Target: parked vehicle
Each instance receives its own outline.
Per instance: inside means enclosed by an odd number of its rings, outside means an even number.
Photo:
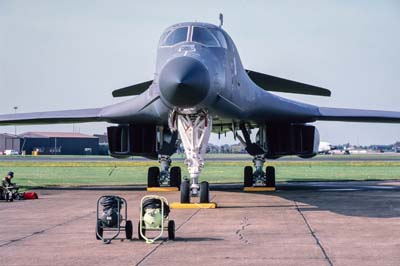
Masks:
[[[10,155],[8,156],[13,155],[19,155],[19,152],[15,150],[5,150],[4,153],[4,155]]]

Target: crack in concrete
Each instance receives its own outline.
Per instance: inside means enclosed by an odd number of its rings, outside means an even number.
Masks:
[[[317,235],[315,233],[307,219],[299,207],[296,201],[294,201],[296,208],[299,213],[303,219],[309,231],[316,242],[316,243],[320,249],[323,254],[325,259],[328,263],[331,266],[333,266],[333,264],[326,251],[319,239]]]
[[[6,243],[0,244],[0,247],[2,247],[10,245],[15,243],[32,237],[37,235],[45,233],[55,228],[66,225],[70,223],[87,217],[96,212],[94,211],[93,211],[81,216],[75,217],[62,223],[54,225],[45,229],[31,233],[31,234],[15,239],[7,241]]]
[[[249,221],[248,217],[244,216],[240,224],[240,229],[236,230],[235,234],[238,236],[239,240],[247,244],[250,244],[250,242],[243,234],[247,227],[251,225],[248,221]]]

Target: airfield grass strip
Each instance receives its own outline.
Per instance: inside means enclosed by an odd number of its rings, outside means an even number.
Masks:
[[[15,172],[15,182],[24,188],[58,186],[65,187],[95,185],[126,185],[147,184],[147,170],[149,166],[157,166],[158,162],[116,161],[109,162],[65,161],[0,161],[0,174],[4,175],[10,170]],[[362,180],[400,180],[400,162],[396,161],[283,161],[275,161],[267,163],[276,167],[276,181],[339,181]],[[253,165],[248,161],[228,161],[222,162],[208,161],[202,173],[201,179],[214,183],[243,182],[243,168],[247,165]],[[188,176],[187,170],[182,161],[178,162],[173,162],[173,166],[182,166],[182,176]]]

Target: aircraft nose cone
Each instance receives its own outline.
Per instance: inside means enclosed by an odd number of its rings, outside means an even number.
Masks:
[[[210,78],[209,73],[205,66],[199,61],[190,57],[180,57],[173,59],[167,63],[160,73],[159,84],[162,97],[171,104],[177,107],[184,108],[193,107],[202,101],[207,95],[210,85]]]

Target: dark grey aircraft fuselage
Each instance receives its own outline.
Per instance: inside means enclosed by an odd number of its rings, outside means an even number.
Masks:
[[[184,23],[170,27],[167,31],[180,27],[204,27],[213,29],[222,33],[225,38],[227,44],[227,48],[221,47],[208,47],[196,42],[184,42],[171,47],[167,47],[159,46],[158,51],[156,75],[163,102],[172,107],[182,107],[186,108],[190,107],[207,109],[213,114],[232,119],[240,119],[247,120],[250,118],[256,122],[275,121],[292,117],[303,118],[305,122],[314,121],[313,117],[317,115],[317,108],[313,106],[283,99],[265,91],[252,82],[245,71],[235,45],[231,38],[225,31],[218,27],[210,24],[200,23]],[[181,69],[179,67],[180,63],[188,65],[187,61],[192,61],[192,64],[201,64],[207,72],[208,76],[207,84],[197,90],[202,90],[203,93],[196,94],[192,92],[190,87],[175,90],[171,93],[168,86],[164,86],[164,79],[172,78],[168,75],[164,75],[164,72],[179,74]],[[201,67],[188,74],[197,78],[199,84],[203,79],[203,75]],[[197,97],[196,101],[194,100],[192,105],[188,104],[186,97]],[[270,113],[270,116],[265,116],[264,113]],[[179,99],[181,99],[181,105],[179,105]],[[264,104],[253,104],[256,102]],[[257,114],[264,114],[258,117]]]
[[[145,102],[160,94],[160,100],[142,110],[151,117],[157,114],[153,119],[160,123],[166,123],[169,112],[174,108],[195,109],[206,109],[212,114],[227,120],[237,120],[251,121],[255,123],[276,122],[313,122],[318,115],[318,107],[286,99],[270,93],[258,87],[248,76],[243,66],[234,43],[227,33],[222,29],[214,25],[205,23],[181,23],[168,28],[162,36],[158,47],[155,77],[149,90],[136,98],[123,103],[105,108],[102,115],[109,117],[108,112],[112,113],[116,120],[137,121],[137,103],[140,97]],[[221,32],[226,42],[226,48],[209,46],[190,40],[190,33],[195,26]],[[162,45],[165,34],[182,27],[187,27],[189,33],[186,41],[169,46]],[[132,116],[127,118],[127,113],[130,108]],[[121,110],[121,116],[117,115],[116,109]],[[139,116],[143,117],[143,113]]]

